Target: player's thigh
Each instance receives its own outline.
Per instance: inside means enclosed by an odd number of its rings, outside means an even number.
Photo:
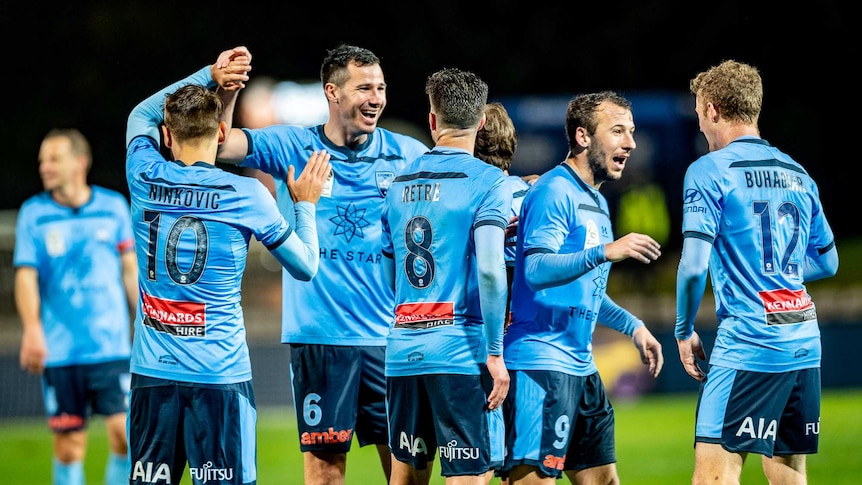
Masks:
[[[504,404],[507,437],[506,441],[507,453],[504,470],[514,470],[515,476],[531,476],[528,469],[535,469],[539,477],[561,478],[567,459],[567,453],[570,448],[574,423],[577,415],[579,398],[583,391],[583,378],[554,371],[512,371],[509,396]]]
[[[615,449],[615,417],[614,410],[605,391],[600,375],[596,372],[588,376],[578,377],[580,393],[575,395],[577,400],[577,406],[572,422],[571,437],[565,459],[565,470],[582,470],[601,467],[600,476],[616,473],[616,466],[607,466],[616,462]]]
[[[448,476],[484,475],[490,470],[501,466],[504,453],[503,436],[503,422],[501,410],[488,411],[487,406],[487,391],[486,379],[483,375],[436,374],[425,376],[427,395],[431,408],[431,415],[425,418],[432,420],[434,425],[440,462],[441,475]]]
[[[389,424],[389,447],[395,460],[392,464],[393,476],[400,476],[406,469],[400,464],[406,464],[417,470],[426,470],[434,459],[437,446],[436,432],[424,376],[398,376],[387,378],[387,408]]]
[[[357,348],[361,356],[361,374],[359,386],[356,428],[356,437],[361,447],[371,444],[378,445],[388,445],[388,424],[386,414],[385,346],[366,346]]]
[[[86,383],[89,403],[94,414],[106,416],[127,412],[128,408],[131,376],[129,369],[129,359],[118,360],[95,364],[86,366]]]
[[[699,443],[721,444],[727,450],[738,453],[755,453],[771,456],[780,450],[790,452],[816,450],[816,435],[803,436],[806,419],[813,420],[819,416],[819,393],[815,410],[795,398],[802,394],[795,394],[801,376],[810,375],[802,371],[779,373],[768,373],[745,371],[715,366],[711,366],[698,398],[697,418],[695,429],[695,441]]]
[[[129,456],[131,465],[130,485],[156,483],[160,480],[166,483],[177,483],[182,476],[186,461],[186,453],[183,444],[183,405],[178,386],[169,381],[133,375],[128,420],[128,438]],[[160,442],[160,446],[152,445]]]
[[[88,415],[86,372],[83,366],[79,365],[46,367],[42,375],[42,387],[43,399],[49,427],[55,433],[66,433],[85,429]]]
[[[310,344],[291,344],[290,367],[294,402],[300,441],[300,449],[304,452],[314,451],[336,453],[345,453],[349,450],[357,424],[359,390],[361,382],[362,356],[357,347]]]

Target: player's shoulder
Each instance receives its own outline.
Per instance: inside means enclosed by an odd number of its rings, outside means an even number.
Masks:
[[[243,132],[248,136],[256,140],[263,139],[286,140],[306,140],[319,138],[322,129],[322,125],[306,127],[308,126],[284,124],[275,124],[260,128],[242,128]]]
[[[376,136],[390,144],[423,152],[423,153],[429,149],[425,144],[425,143],[410,135],[405,134],[393,131],[389,129],[378,126],[375,130]]]
[[[91,189],[94,195],[111,199],[121,199],[126,202],[126,196],[114,189],[98,185],[91,185]]]
[[[46,190],[43,190],[26,198],[19,208],[19,212],[40,205],[51,202],[51,197],[50,192]]]

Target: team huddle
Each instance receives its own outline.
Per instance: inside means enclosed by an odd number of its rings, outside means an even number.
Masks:
[[[613,301],[605,291],[611,264],[631,258],[647,265],[661,257],[660,243],[645,233],[615,234],[601,184],[620,179],[637,142],[631,102],[611,90],[576,95],[569,101],[564,122],[569,151],[564,161],[528,182],[508,172],[517,144],[514,126],[502,104],[489,101],[489,85],[473,72],[449,67],[430,74],[425,83],[432,148],[412,137],[379,127],[387,89],[379,57],[365,48],[342,44],[327,52],[319,71],[330,118],[318,126],[233,127],[233,111],[252,69],[250,50],[241,46],[221,52],[216,61],[144,98],[128,116],[126,171],[131,203],[118,193],[87,184],[90,148],[77,130],[54,130],[44,140],[38,157],[45,191],[26,201],[19,214],[14,260],[16,302],[23,325],[21,367],[42,375],[46,408],[54,438],[54,484],[82,485],[88,414],[107,415],[110,450],[105,484],[179,483],[187,467],[194,483],[257,484],[256,409],[240,289],[251,237],[263,244],[283,267],[281,341],[290,352],[289,375],[307,484],[343,484],[351,442],[376,447],[387,484],[429,484],[436,465],[448,484],[550,484],[565,476],[572,484],[617,484],[614,411],[594,361],[592,338],[598,323],[630,337],[650,375],[658,378],[664,363],[662,346],[642,320]],[[675,333],[682,366],[699,384],[692,484],[737,483],[747,454],[759,454],[769,483],[806,484],[805,457],[818,449],[821,345],[816,311],[804,284],[837,273],[839,256],[815,183],[800,164],[762,139],[757,126],[764,91],[757,68],[730,59],[696,75],[690,83],[699,125],[710,151],[690,164],[684,179],[683,245],[678,270]],[[709,357],[693,325],[710,277],[719,329]],[[275,199],[259,180],[219,169],[217,162],[255,169],[273,176]],[[323,258],[322,254],[362,254],[362,258]],[[134,311],[134,333],[128,331],[129,307]]]

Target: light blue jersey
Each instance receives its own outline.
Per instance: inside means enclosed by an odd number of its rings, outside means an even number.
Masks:
[[[41,314],[48,354],[46,360],[46,367],[96,363],[128,358],[130,354],[129,310],[122,274],[121,253],[132,250],[133,243],[128,201],[121,193],[92,185],[92,197],[86,204],[76,209],[56,203],[49,192],[42,192],[25,201],[18,214],[13,262],[15,267],[29,266],[35,268],[38,274]]]
[[[383,211],[383,252],[394,257],[396,297],[395,317],[387,340],[385,372],[387,377],[435,374],[457,374],[478,375],[487,358],[486,338],[480,302],[473,230],[484,225],[493,225],[505,229],[509,219],[512,196],[501,170],[480,160],[463,150],[438,147],[412,163],[395,178],[387,195]],[[501,336],[503,315],[500,314],[500,331]]]
[[[178,161],[166,161],[160,153],[158,142],[150,136],[135,136],[136,124],[131,120],[149,115],[154,118],[137,131],[142,134],[150,134],[159,121],[165,94],[192,82],[212,86],[208,67],[148,98],[130,115],[126,169],[132,204],[132,216],[139,268],[140,306],[136,320],[131,371],[136,374],[170,380],[208,384],[232,384],[250,380],[252,376],[240,291],[250,238],[254,237],[270,250],[280,245],[294,232],[276,208],[269,191],[256,179],[226,172],[211,164],[200,162],[188,166]]]
[[[316,207],[320,255],[319,269],[316,277],[310,282],[297,281],[284,271],[282,283],[282,343],[292,343],[360,346],[383,346],[392,316],[394,297],[382,274],[380,220],[383,199],[395,175],[409,162],[426,152],[428,148],[418,140],[377,127],[363,143],[351,148],[335,145],[325,136],[322,125],[308,128],[297,126],[277,125],[265,128],[244,131],[248,139],[249,151],[241,166],[259,169],[273,176],[279,208],[289,222],[293,216],[293,205],[285,181],[289,165],[295,166],[297,177],[313,151],[325,149],[331,154],[332,182],[328,183]]]
[[[802,166],[764,140],[754,137],[741,137],[724,148],[702,156],[688,168],[684,183],[683,232],[685,238],[698,238],[713,244],[709,267],[719,326],[710,364],[741,370],[763,372],[783,372],[819,366],[821,357],[820,333],[815,307],[805,287],[804,263],[808,253],[821,254],[834,247],[834,237],[823,211],[817,186]],[[690,324],[676,329],[677,337],[686,339],[691,333]]]
[[[515,273],[512,290],[512,322],[506,334],[504,343],[506,366],[511,370],[551,370],[578,376],[587,376],[597,371],[592,352],[592,335],[601,313],[607,314],[603,324],[629,335],[641,322],[612,302],[606,294],[607,277],[612,264],[604,259],[604,246],[614,240],[607,201],[599,191],[583,182],[569,165],[562,163],[541,176],[527,192],[522,205],[517,237]],[[582,275],[568,282],[536,290],[528,286],[526,258],[532,254],[588,255],[580,258],[589,262]]]
[[[510,218],[519,216],[522,204],[527,191],[531,186],[519,176],[511,175],[506,177],[506,183],[512,194],[512,202]],[[510,267],[514,267],[515,261],[515,255],[516,249],[515,245],[507,245],[505,248],[505,257],[506,265]],[[512,241],[507,241],[507,243],[514,242],[514,237]]]

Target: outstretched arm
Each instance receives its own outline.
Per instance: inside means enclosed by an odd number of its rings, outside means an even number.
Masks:
[[[574,253],[562,254],[537,252],[527,255],[525,259],[525,273],[526,281],[535,292],[550,287],[563,285],[572,282],[597,266],[608,261],[616,262],[629,258],[633,258],[647,264],[660,256],[660,246],[651,236],[635,233],[630,233],[611,243],[601,246],[597,246]]]
[[[245,47],[237,47],[222,52],[215,64],[202,68],[188,77],[168,85],[144,100],[135,107],[130,114],[127,122],[126,141],[127,147],[136,136],[148,136],[155,140],[160,140],[159,127],[164,118],[164,102],[166,97],[181,87],[190,84],[198,84],[211,89],[218,86],[228,91],[241,89],[248,77],[247,73],[250,69],[250,65],[243,66],[246,62],[250,63],[251,55]],[[227,66],[220,68],[214,67],[226,62]]]

